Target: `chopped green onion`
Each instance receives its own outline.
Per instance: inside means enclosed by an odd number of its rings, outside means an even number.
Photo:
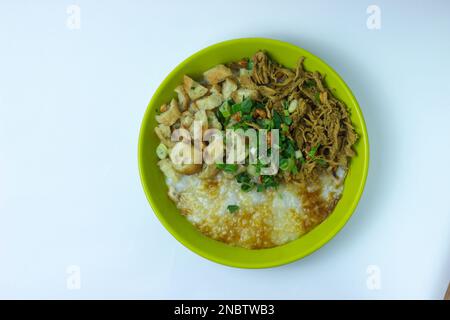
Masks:
[[[253,122],[253,118],[251,114],[245,114],[241,117],[241,121],[249,121]]]
[[[242,183],[241,186],[241,190],[245,192],[246,192],[250,191],[253,187],[253,185],[249,183]]]
[[[295,148],[294,141],[293,141],[290,139],[288,139],[287,142],[287,146],[283,148],[283,151],[286,156],[286,157],[290,158],[295,157]]]
[[[289,105],[288,110],[289,113],[292,113],[296,110],[298,106],[298,101],[296,100],[292,100]]]
[[[306,80],[305,82],[305,86],[308,88],[314,87],[315,85],[315,81],[313,80]]]
[[[289,162],[288,159],[281,159],[280,164],[280,169],[284,171],[288,170],[289,166]]]
[[[233,213],[239,210],[239,206],[237,205],[228,205],[227,208],[230,213]]]
[[[320,94],[318,93],[315,94],[315,99],[317,103],[320,103],[321,102],[320,98]]]
[[[314,161],[324,166],[328,164],[327,163],[324,159],[316,158],[315,155],[316,154],[318,149],[320,146],[320,144],[318,144],[318,145],[312,148],[308,154],[308,155],[312,161]]]
[[[247,67],[247,71],[248,69],[249,71],[253,69],[254,65],[254,64],[252,59],[248,59]]]
[[[168,155],[168,149],[164,144],[160,143],[156,149],[156,153],[159,159],[165,159]]]
[[[255,107],[255,108],[260,109],[265,109],[265,105],[264,104],[260,102],[256,102]]]
[[[312,158],[314,157],[316,153],[320,146],[320,144],[318,144],[318,145],[314,147],[309,151],[308,155]]]
[[[302,154],[301,150],[296,150],[295,153],[295,158],[297,159],[301,159],[303,158],[303,154]]]
[[[250,178],[248,174],[244,172],[241,173],[236,176],[236,181],[239,183],[250,182]]]
[[[261,171],[261,169],[265,167],[266,166],[262,163],[261,162],[259,159],[255,165],[254,165],[256,169],[256,173],[259,175]]]
[[[267,176],[262,176],[262,184],[263,184],[265,189],[269,188],[270,187],[277,188],[278,186],[278,182],[276,181],[274,176],[270,176],[266,175]]]
[[[248,128],[248,124],[245,122],[239,122],[235,123],[230,127],[235,130],[240,129],[246,129]]]
[[[219,107],[219,111],[220,113],[223,117],[225,119],[229,118],[231,115],[230,109],[230,105],[228,101],[226,101]]]
[[[238,165],[236,164],[221,164],[219,163],[215,166],[219,169],[221,169],[225,171],[225,172],[232,173],[236,172],[238,168]]]
[[[284,171],[288,171],[293,173],[297,173],[297,168],[295,162],[295,160],[291,158],[287,159],[282,159],[280,162],[280,169]]]
[[[274,123],[273,119],[258,119],[257,122],[257,124],[261,127],[265,129],[270,130],[274,128]]]
[[[250,176],[254,176],[255,177],[259,175],[258,168],[257,166],[250,164],[247,168],[247,172]],[[260,172],[260,167],[259,170]]]
[[[252,109],[253,103],[251,99],[250,98],[246,98],[242,101],[241,106],[241,111],[244,113],[250,113]]]
[[[323,166],[327,165],[327,163],[324,159],[316,158],[315,157],[314,161]]]
[[[282,121],[280,116],[278,112],[274,110],[273,119],[272,118],[273,122],[273,128],[276,129],[280,129],[280,126]]]
[[[241,103],[236,103],[238,104],[233,104],[231,107],[231,114],[234,114],[241,111],[242,110],[242,106]]]

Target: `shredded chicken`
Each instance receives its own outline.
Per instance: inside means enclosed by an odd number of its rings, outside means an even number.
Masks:
[[[333,96],[332,92],[327,88],[320,73],[306,71],[303,67],[304,57],[300,58],[295,72],[285,68],[271,61],[264,52],[258,52],[253,57],[254,66],[252,72],[252,79],[259,93],[268,100],[267,106],[269,110],[274,109],[278,111],[283,111],[282,101],[286,99],[290,106],[294,100],[298,105],[292,115],[293,120],[290,131],[298,147],[304,154],[308,154],[312,148],[317,147],[314,157],[317,161],[308,162],[303,165],[297,175],[297,179],[313,178],[321,170],[325,168],[333,170],[339,166],[347,167],[349,159],[356,154],[352,147],[359,138],[353,127],[348,110],[344,104]]]

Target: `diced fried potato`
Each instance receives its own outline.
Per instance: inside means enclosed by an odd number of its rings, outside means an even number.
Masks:
[[[239,78],[239,80],[241,87],[251,89],[257,89],[257,87],[251,78],[251,76],[249,75],[241,75]]]
[[[206,113],[208,120],[208,127],[210,128],[214,128],[220,130],[222,129],[222,125],[221,124],[217,118],[214,112],[209,110],[207,110]]]
[[[199,110],[199,111],[195,113],[194,120],[197,121],[201,122],[202,126],[203,131],[204,130],[208,129],[208,118],[206,114],[205,110]]]
[[[188,109],[189,112],[194,115],[199,109],[196,103],[197,102],[191,102]]]
[[[189,131],[190,135],[194,142],[195,143],[196,141],[202,143],[203,135],[208,128],[208,119],[205,110],[200,110],[195,113],[194,117],[194,121],[191,125],[189,129]]]
[[[172,130],[179,129],[181,127],[181,123],[179,118],[171,127]]]
[[[168,147],[172,147],[174,144],[171,140],[171,131],[169,126],[163,124],[159,124],[158,127],[155,127],[154,131],[162,143]]]
[[[240,88],[232,93],[231,96],[234,101],[234,102],[238,103],[242,102],[244,98],[250,98],[253,100],[258,100],[259,98],[259,94],[257,90],[252,89]]]
[[[189,97],[187,93],[185,91],[182,85],[177,86],[174,91],[177,93],[178,97],[180,111],[186,111],[189,105]]]
[[[161,113],[167,111],[168,107],[166,103],[164,103],[164,104],[160,106],[159,111]]]
[[[211,110],[221,105],[223,101],[223,99],[222,95],[211,94],[211,95],[200,99],[195,102],[200,110]]]
[[[215,84],[219,83],[223,81],[228,77],[232,75],[232,73],[231,69],[221,64],[220,64],[207,71],[203,74],[207,82],[211,84]]]
[[[200,164],[174,164],[174,167],[177,172],[187,175],[191,175],[200,172],[202,168],[202,165]]]
[[[181,121],[181,126],[185,128],[189,128],[191,125],[194,119],[194,117],[192,113],[188,111],[186,111],[181,114],[180,123]]]
[[[221,91],[222,90],[220,84],[214,84],[210,89],[211,94],[216,95],[220,95],[222,94]]]
[[[170,156],[171,161],[172,165],[176,172],[188,175],[191,175],[201,171],[202,167],[202,163],[195,163],[194,147],[192,145],[182,142],[178,142],[171,151]]]
[[[224,146],[223,137],[222,139],[218,139],[216,138],[211,141],[203,150],[203,159],[206,164],[214,165],[215,164],[223,161],[224,151]]]
[[[164,124],[168,126],[170,126],[176,122],[180,117],[181,115],[180,110],[179,110],[177,101],[173,98],[168,109],[164,112],[156,116],[155,118],[158,123]]]
[[[174,169],[173,165],[172,167],[172,163],[167,157],[166,159],[160,160],[158,163],[158,165],[165,176],[166,177],[175,181],[179,180],[179,176]]]
[[[222,86],[222,94],[225,99],[231,98],[230,97],[231,95],[238,87],[235,81],[229,78],[227,78],[224,82]]]
[[[188,95],[191,100],[195,100],[205,95],[208,91],[208,89],[197,82],[193,80],[193,79],[185,75],[183,81],[184,82],[183,87],[185,91]]]

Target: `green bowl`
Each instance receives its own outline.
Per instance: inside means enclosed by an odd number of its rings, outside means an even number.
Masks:
[[[317,250],[327,242],[342,228],[354,211],[362,194],[368,171],[369,155],[369,147],[367,131],[362,113],[355,98],[349,88],[335,71],[320,59],[307,51],[294,45],[276,40],[260,38],[245,38],[222,42],[203,49],[182,62],[165,78],[154,94],[148,106],[142,122],[139,139],[138,158],[141,181],[146,195],[156,215],[163,225],[178,241],[197,254],[212,261],[230,266],[244,268],[264,268],[278,266],[295,261]],[[259,50],[265,50],[275,60],[285,66],[294,68],[300,56],[306,57],[304,64],[306,69],[312,71],[316,70],[326,75],[326,81],[329,87],[335,89],[336,96],[346,103],[351,112],[351,118],[360,137],[355,149],[358,154],[352,160],[346,180],[343,195],[333,212],[325,221],[305,235],[296,240],[274,248],[253,250],[231,246],[204,236],[181,215],[175,205],[167,196],[167,189],[164,178],[157,165],[158,160],[155,151],[159,141],[153,130],[156,125],[155,109],[175,96],[173,90],[182,80],[184,74],[194,77],[200,77],[204,71],[216,65],[251,56]]]

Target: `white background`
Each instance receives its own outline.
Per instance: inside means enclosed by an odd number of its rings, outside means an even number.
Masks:
[[[7,298],[341,298],[442,298],[450,277],[450,172],[450,85],[448,79],[450,68],[450,3],[445,1],[245,1],[96,1],[11,1],[0,3],[0,298]],[[140,123],[149,100],[160,82],[178,63],[201,48],[228,39],[254,36],[268,37],[292,42],[320,56],[340,74],[352,89],[362,108],[369,131],[371,151],[370,171],[364,194],[352,219],[333,240],[311,256],[283,267],[261,270],[240,270],[219,265],[203,259],[180,245],[159,223],[146,200],[140,184],[137,165],[137,142]],[[381,8],[381,30],[368,30],[366,8],[373,3]],[[72,4],[81,7],[81,30],[67,28],[67,7]],[[69,291],[67,267],[77,265],[81,272],[81,289]],[[381,287],[376,290],[367,284],[371,264],[380,271]]]

